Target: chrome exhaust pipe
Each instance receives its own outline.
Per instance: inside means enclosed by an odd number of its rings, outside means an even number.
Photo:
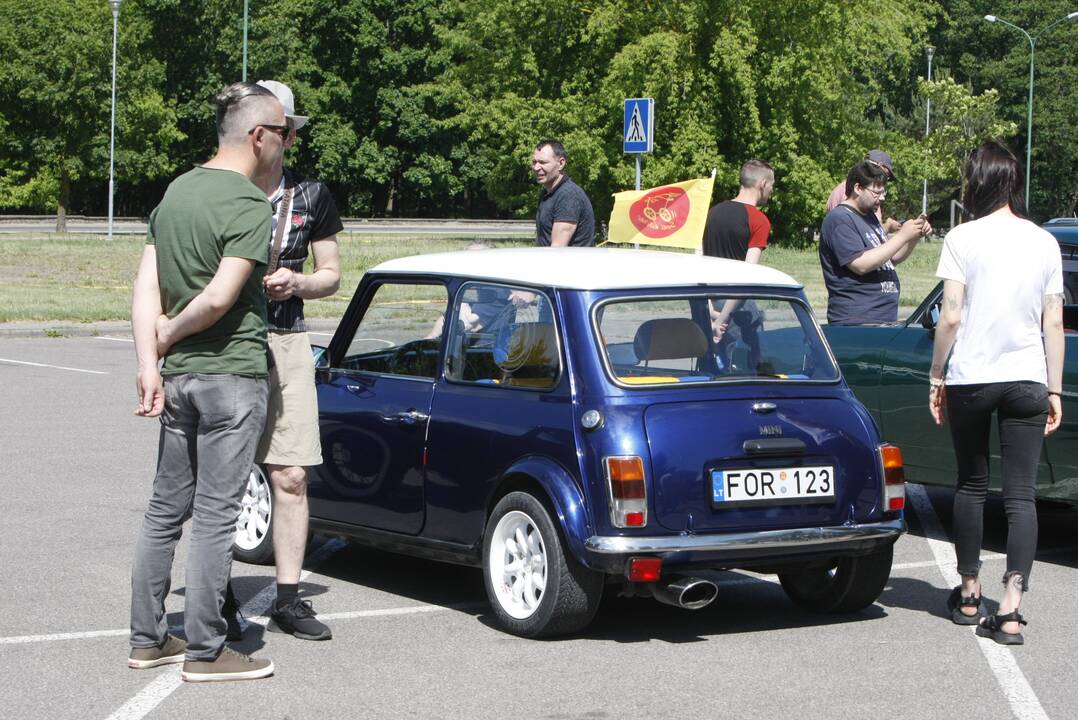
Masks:
[[[712,581],[691,577],[679,577],[665,584],[656,584],[652,589],[652,594],[655,599],[666,604],[685,609],[695,610],[708,606],[717,596],[717,587]]]

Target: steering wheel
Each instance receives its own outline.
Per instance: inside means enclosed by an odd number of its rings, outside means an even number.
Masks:
[[[435,339],[418,339],[406,343],[396,348],[389,357],[387,361],[387,369],[389,373],[404,375],[425,375],[429,373],[420,372],[423,365],[424,356],[431,351],[437,351],[439,340]]]

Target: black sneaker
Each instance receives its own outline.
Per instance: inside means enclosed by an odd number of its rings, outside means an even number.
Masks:
[[[244,629],[242,612],[241,614],[238,602],[235,597],[230,582],[226,587],[226,594],[225,601],[222,608],[222,614],[227,624],[226,639],[230,641],[238,641],[242,640]]]
[[[329,640],[332,636],[330,629],[324,624],[315,618],[316,613],[313,609],[310,601],[297,598],[282,605],[275,605],[266,630],[291,634],[298,638],[308,640]]]

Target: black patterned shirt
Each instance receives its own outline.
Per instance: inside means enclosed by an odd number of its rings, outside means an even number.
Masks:
[[[333,198],[325,184],[304,178],[286,169],[283,180],[294,187],[290,210],[286,216],[291,224],[283,241],[278,265],[300,273],[308,256],[310,243],[332,237],[344,229]],[[268,301],[268,324],[270,329],[289,331],[305,331],[303,298],[293,296],[286,301]],[[271,246],[275,235],[280,201],[283,196],[284,182],[269,199],[273,208],[273,229],[270,240]],[[268,270],[271,274],[274,268]]]

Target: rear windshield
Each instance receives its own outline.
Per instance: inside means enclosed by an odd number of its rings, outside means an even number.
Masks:
[[[617,383],[628,385],[656,385],[724,381],[836,381],[840,375],[807,307],[796,300],[770,297],[713,295],[658,299],[633,299],[606,301],[595,309],[595,321],[601,348],[605,352],[607,369]]]

